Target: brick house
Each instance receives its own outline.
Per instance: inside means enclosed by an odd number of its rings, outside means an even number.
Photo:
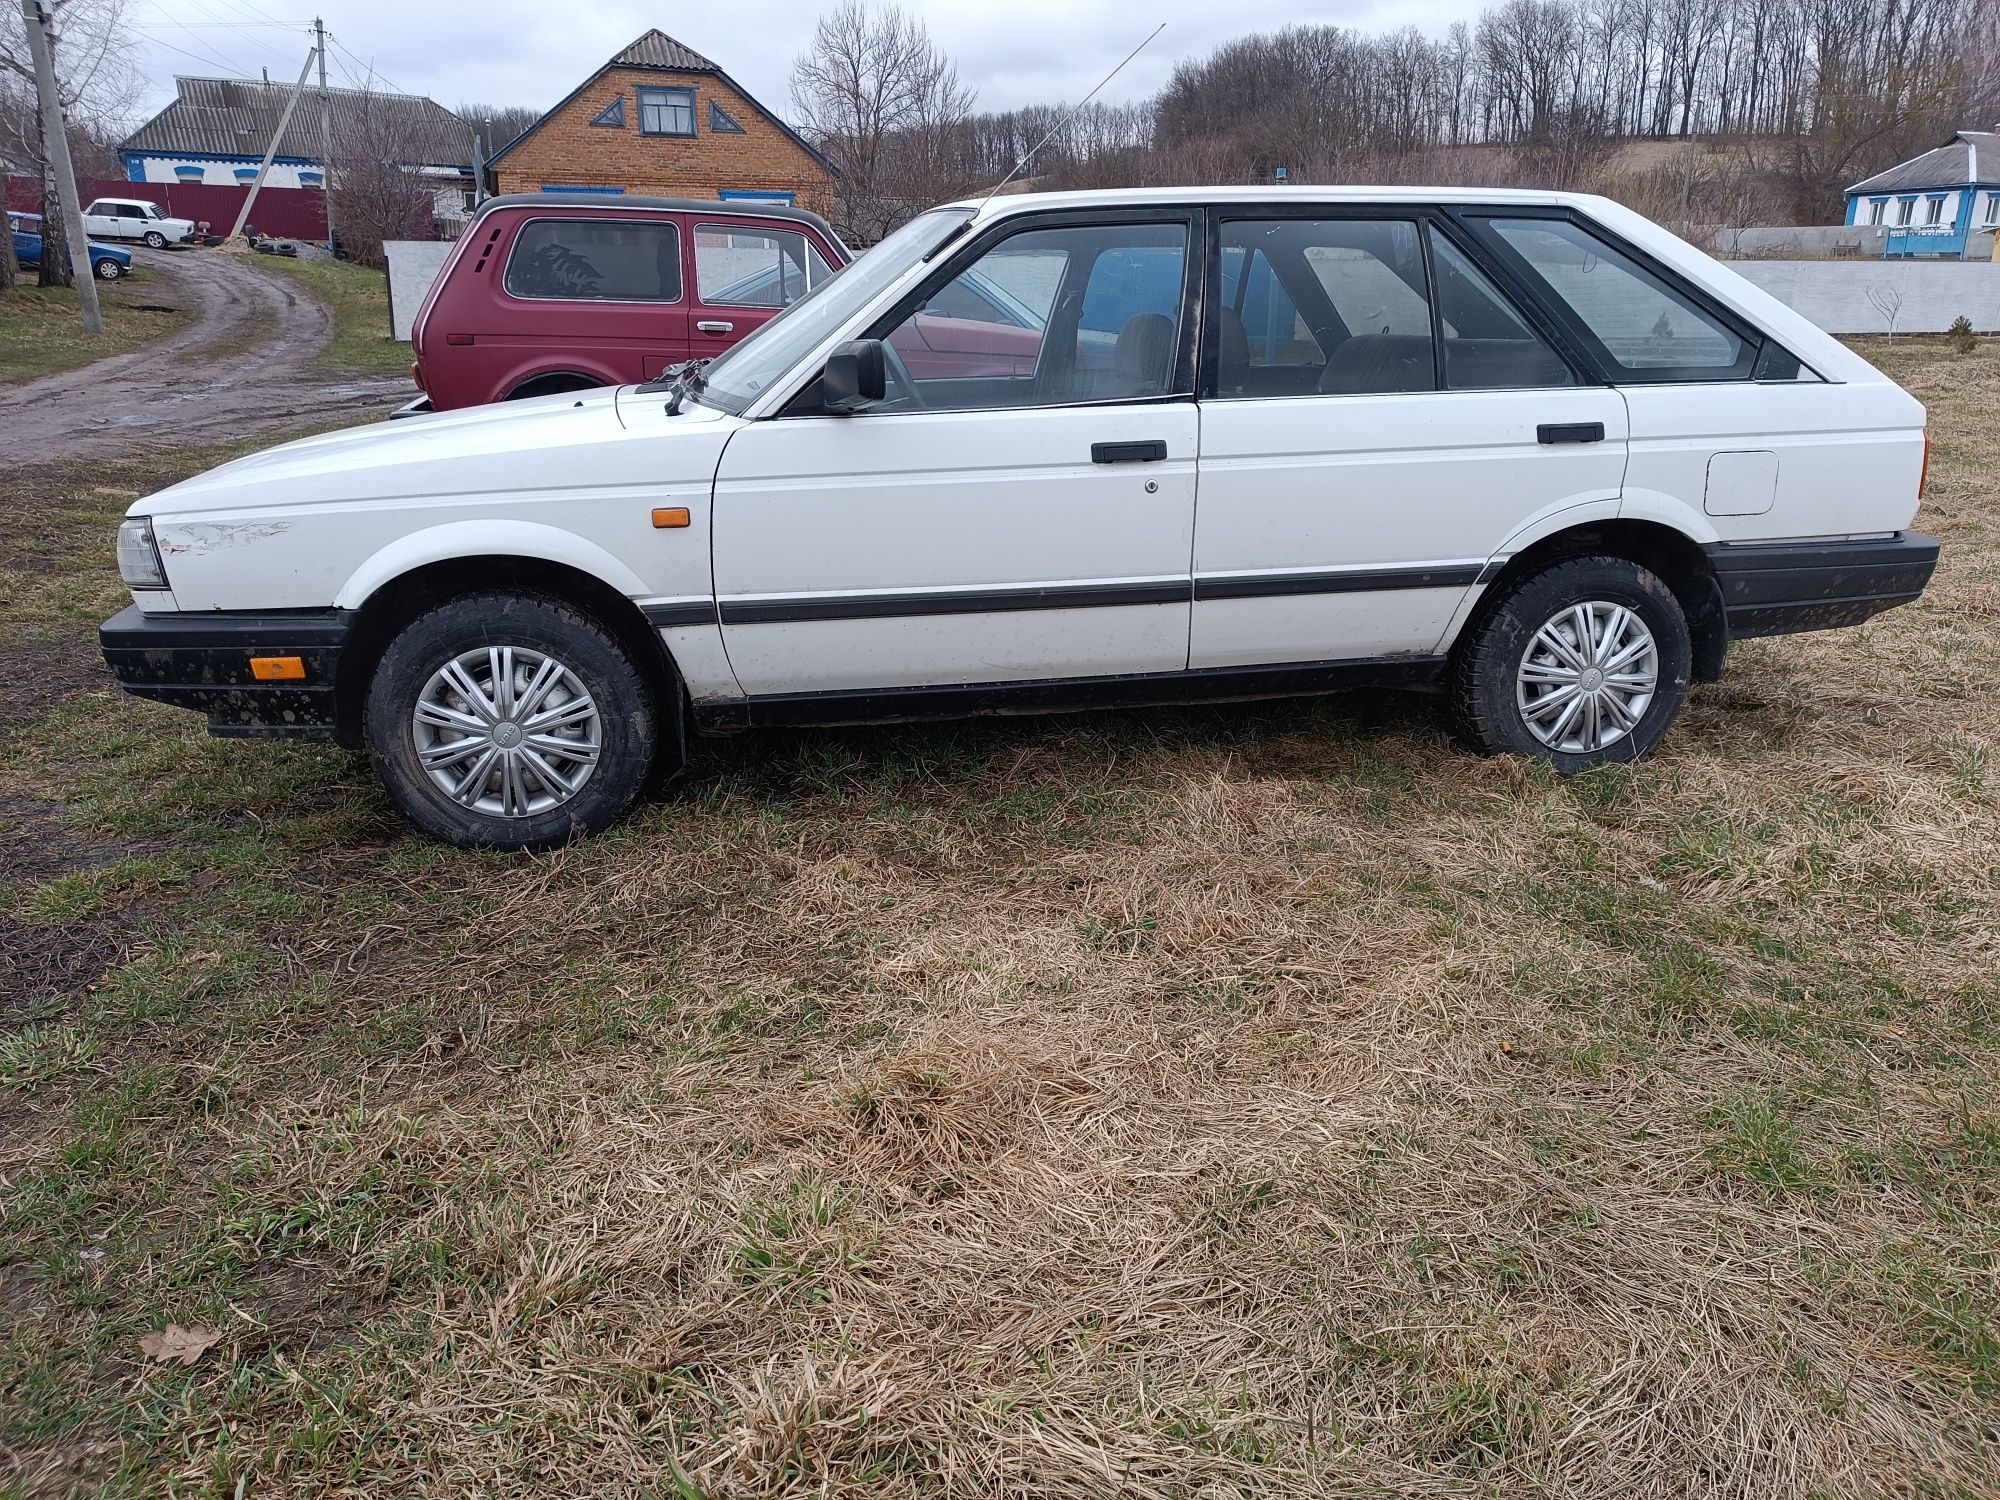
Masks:
[[[824,214],[831,212],[835,168],[797,133],[743,90],[713,62],[656,29],[638,38],[489,160],[495,187],[501,193],[552,191],[649,194],[789,203]]]

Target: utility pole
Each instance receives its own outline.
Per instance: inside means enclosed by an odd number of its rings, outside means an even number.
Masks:
[[[22,0],[23,23],[32,57],[44,131],[47,168],[53,176],[66,233],[73,280],[78,293],[84,327],[91,334],[101,333],[103,324],[67,137],[66,126],[52,59],[52,42],[41,0]]]
[[[231,240],[242,234],[254,204],[269,171],[280,144],[302,94],[313,63],[313,56],[310,52],[281,114],[260,164],[258,171],[230,233]]]
[[[318,79],[321,107],[323,166],[322,186],[329,253],[333,252],[335,243],[333,199],[333,135],[331,106],[327,80],[327,40],[322,19],[316,16],[314,28],[318,68]]]

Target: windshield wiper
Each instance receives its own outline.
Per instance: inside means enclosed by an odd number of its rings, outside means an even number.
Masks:
[[[666,391],[669,397],[665,414],[677,417],[686,394],[699,394],[706,387],[706,381],[701,372],[712,360],[712,356],[685,361],[668,369],[654,380],[640,384],[636,390],[641,393],[655,393]]]

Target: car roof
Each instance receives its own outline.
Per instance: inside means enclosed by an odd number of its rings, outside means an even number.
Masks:
[[[1459,203],[1536,206],[1582,205],[1597,201],[1588,195],[1544,190],[1427,186],[1311,185],[1275,184],[1253,185],[1200,185],[1006,194],[983,199],[965,199],[943,206],[978,210],[982,220],[1042,210],[1163,205],[1188,206],[1239,204],[1406,204]]]

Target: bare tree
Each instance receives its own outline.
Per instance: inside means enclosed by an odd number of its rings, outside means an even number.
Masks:
[[[835,217],[842,232],[862,243],[872,243],[916,209],[963,186],[953,176],[964,160],[957,141],[971,113],[974,93],[962,84],[950,59],[932,42],[921,19],[891,4],[872,11],[865,0],[844,0],[820,20],[810,47],[795,60],[791,81],[794,108],[802,126],[839,169]]]
[[[1880,281],[1869,284],[1864,294],[1871,305],[1884,319],[1888,326],[1888,338],[1893,342],[1904,299],[1901,289],[1892,281]]]
[[[387,239],[434,238],[437,185],[427,182],[413,164],[424,161],[425,149],[406,113],[372,90],[363,92],[346,114],[344,124],[336,131],[328,171],[328,189],[343,252],[352,261],[380,270],[386,266],[381,244]]]
[[[136,97],[139,85],[126,0],[65,0],[56,13],[54,60],[62,115],[68,121],[72,158],[86,168],[102,164],[100,145]],[[39,109],[34,104],[33,70],[20,6],[0,5],[9,17],[0,23],[0,155],[26,162],[41,178],[44,245],[38,282],[44,287],[72,284],[67,236],[57,203]]]
[[[473,129],[484,134],[484,151],[490,156],[512,141],[541,118],[542,112],[523,105],[495,106],[474,102],[459,104],[454,112]]]

